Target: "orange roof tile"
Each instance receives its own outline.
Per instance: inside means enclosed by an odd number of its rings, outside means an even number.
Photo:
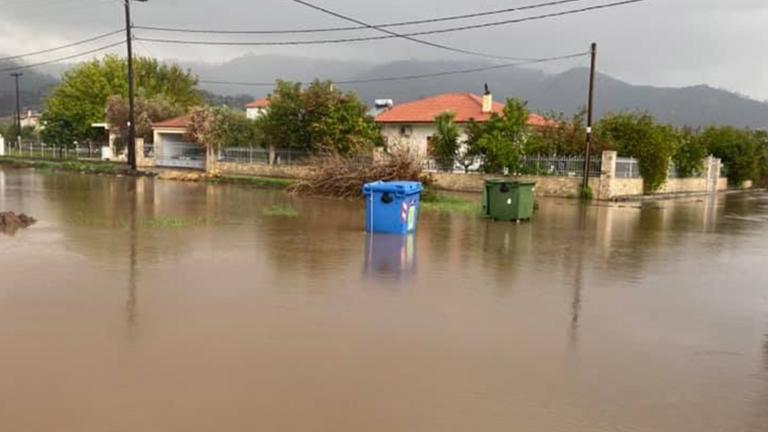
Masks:
[[[439,115],[448,112],[455,113],[455,123],[465,123],[472,119],[479,122],[487,121],[492,114],[482,112],[482,97],[469,93],[448,93],[434,96],[417,101],[396,105],[376,117],[376,122],[381,123],[433,123],[435,118]],[[552,122],[537,114],[530,114],[528,124],[534,126],[547,126]],[[492,108],[493,112],[499,114],[503,114],[504,104],[494,101]]]
[[[184,115],[178,117],[165,120],[158,122],[153,123],[152,126],[154,128],[173,128],[186,129],[189,124],[191,120],[191,115]]]
[[[258,108],[263,109],[269,107],[270,103],[270,99],[262,98],[264,99],[259,99],[249,103],[245,105],[245,108]]]

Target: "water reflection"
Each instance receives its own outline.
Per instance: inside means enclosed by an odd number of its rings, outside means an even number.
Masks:
[[[128,226],[128,241],[129,245],[128,264],[128,295],[126,303],[127,323],[129,328],[132,329],[136,326],[137,312],[137,268],[138,264],[137,255],[138,230],[137,223],[137,203],[140,195],[136,183],[129,183],[127,200],[129,201]],[[141,191],[143,194],[143,187]]]
[[[0,370],[14,372],[0,382],[0,430],[21,430],[31,421],[40,421],[36,430],[102,431],[108,419],[128,418],[127,430],[247,429],[252,430],[309,430],[321,423],[329,430],[357,430],[364,423],[372,430],[519,430],[631,430],[676,431],[764,430],[768,420],[768,340],[763,322],[766,272],[767,225],[722,216],[726,214],[752,218],[768,216],[767,200],[733,196],[701,201],[583,206],[573,201],[543,200],[532,224],[495,223],[463,214],[423,213],[416,237],[367,236],[362,229],[364,211],[360,203],[296,198],[277,192],[238,187],[22,171],[0,176],[1,205],[37,216],[42,222],[12,239],[0,237],[0,347]],[[739,356],[693,356],[690,352],[703,346],[743,353]],[[290,206],[296,215],[283,217],[265,209]],[[403,287],[391,296],[372,289],[384,285]],[[381,412],[388,412],[384,424],[365,423]],[[180,225],[157,223],[178,217]]]
[[[415,234],[404,236],[384,234],[366,234],[364,274],[369,278],[406,279],[416,274],[417,263],[416,258]]]

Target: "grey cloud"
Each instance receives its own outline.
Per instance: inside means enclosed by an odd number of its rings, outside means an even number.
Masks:
[[[768,44],[764,23],[768,21],[768,3],[762,0],[650,0],[643,3],[590,13],[508,26],[426,37],[433,41],[465,48],[513,56],[538,57],[585,50],[593,39],[600,44],[599,64],[601,71],[635,83],[662,85],[689,85],[703,83],[736,91],[761,99],[768,99],[768,59],[762,54]],[[40,0],[10,1],[0,17],[0,50],[11,54],[75,40],[123,26],[122,7],[119,0]],[[344,22],[286,0],[152,0],[133,5],[136,24],[199,28],[237,28],[242,29],[335,26]],[[374,61],[421,58],[428,59],[473,59],[398,40],[391,40],[338,46],[274,48],[187,47],[142,43],[137,47],[138,52],[168,59],[220,62],[249,52]],[[478,0],[471,2],[464,0],[376,0],[314,0],[318,4],[370,22],[393,21],[494,9],[532,3],[540,0]],[[547,66],[555,70],[579,64],[567,63]],[[237,37],[243,40],[268,39],[262,36]],[[611,0],[589,0],[586,4],[605,3]],[[565,9],[575,6],[564,6],[552,10]],[[192,40],[197,36],[181,35]],[[519,16],[535,14],[533,10]]]

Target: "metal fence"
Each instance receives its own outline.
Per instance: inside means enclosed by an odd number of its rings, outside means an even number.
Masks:
[[[268,165],[270,162],[270,150],[259,147],[238,147],[236,148],[223,148],[218,151],[217,160],[221,162]],[[308,151],[287,149],[274,149],[274,165],[308,165],[311,159],[318,156]]]
[[[6,156],[29,158],[64,160],[99,160],[101,157],[101,146],[80,146],[70,147],[50,146],[43,144],[26,144],[22,143],[19,147],[10,147],[6,148]]]
[[[622,158],[620,157],[616,159],[616,169],[615,178],[621,178],[628,179],[641,178],[640,173],[638,160],[633,158]]]
[[[521,159],[518,174],[526,175],[568,177],[582,177],[586,160],[582,157],[548,156],[528,156]],[[590,177],[601,177],[602,161],[600,157],[596,157],[590,159],[590,168],[589,173]],[[482,160],[478,160],[466,169],[458,163],[454,166],[453,173],[477,172],[482,170]],[[440,168],[433,158],[427,158],[422,163],[422,169],[429,172],[435,172],[440,171]]]
[[[585,158],[581,157],[545,156],[531,156],[521,159],[521,173],[529,175],[566,177],[582,177],[584,173],[585,162]],[[589,177],[600,177],[602,166],[602,159],[599,157],[591,157],[589,167]]]

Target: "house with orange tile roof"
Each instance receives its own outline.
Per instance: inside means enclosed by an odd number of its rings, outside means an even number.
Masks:
[[[186,135],[191,119],[191,114],[181,116],[153,123],[153,148],[155,161],[155,165],[163,167],[197,169],[204,169],[206,155],[203,147],[188,140]]]
[[[247,118],[251,119],[255,119],[260,117],[265,114],[270,104],[270,100],[265,98],[255,100],[245,105],[246,113]]]
[[[459,141],[467,139],[464,131],[467,123],[471,120],[482,123],[489,120],[493,114],[503,115],[504,104],[494,101],[491,93],[487,91],[482,97],[471,93],[453,93],[441,94],[412,102],[395,105],[377,116],[376,121],[387,145],[415,150],[419,155],[427,155],[429,151],[429,142],[436,133],[435,117],[448,112],[455,114],[454,121],[459,127],[462,134]],[[528,125],[536,127],[545,127],[552,122],[537,114],[529,114]]]

